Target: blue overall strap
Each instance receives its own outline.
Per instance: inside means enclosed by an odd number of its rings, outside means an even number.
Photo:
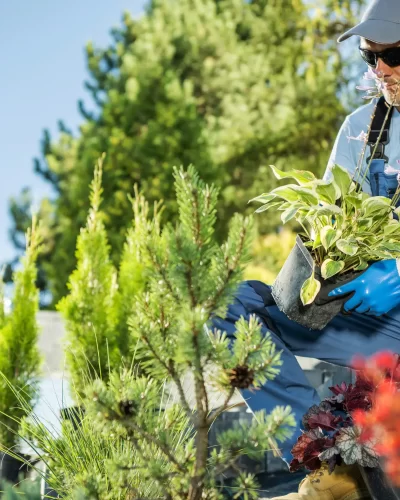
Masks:
[[[389,141],[389,131],[394,108],[392,107],[385,123],[385,119],[387,115],[389,107],[384,97],[382,96],[377,103],[374,116],[368,138],[368,144],[370,148],[371,155],[367,159],[367,164],[373,156],[373,159],[380,159],[387,163],[388,159],[385,153],[385,147]],[[375,151],[375,146],[378,141],[379,138],[379,142]],[[384,129],[382,133],[381,132],[383,125]]]

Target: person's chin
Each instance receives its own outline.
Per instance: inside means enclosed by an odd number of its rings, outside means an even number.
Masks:
[[[400,106],[400,95],[396,95],[396,92],[393,91],[393,92],[386,90],[384,90],[383,93],[384,96],[386,101],[389,105]],[[399,94],[400,93],[398,90],[397,94]]]

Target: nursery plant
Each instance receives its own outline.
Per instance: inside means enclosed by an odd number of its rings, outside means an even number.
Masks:
[[[358,371],[355,383],[336,385],[330,388],[332,396],[324,399],[319,405],[312,406],[302,419],[304,430],[292,450],[293,459],[290,465],[290,470],[295,471],[301,468],[305,468],[311,471],[317,471],[322,467],[326,467],[330,474],[338,464],[357,464],[363,468],[363,473],[371,489],[374,497],[390,500],[400,498],[400,488],[399,473],[399,455],[398,421],[400,402],[400,362],[399,355],[390,352],[382,351],[366,359],[358,357],[353,360],[352,367]],[[387,480],[381,469],[382,464],[392,483]]]
[[[281,363],[279,354],[269,335],[264,335],[255,316],[240,319],[236,325],[236,342],[232,345],[225,332],[214,330],[209,326],[214,315],[224,315],[240,282],[250,254],[253,231],[252,219],[237,215],[232,218],[226,241],[221,245],[216,242],[214,231],[218,190],[201,182],[194,168],[186,170],[174,169],[179,217],[175,223],[161,224],[162,207],[158,204],[151,217],[147,201],[137,190],[133,200],[133,225],[127,236],[123,265],[115,282],[123,285],[117,292],[127,297],[129,288],[134,283],[129,303],[118,316],[126,318],[128,328],[123,331],[131,348],[131,357],[112,370],[111,364],[104,364],[107,374],[92,369],[75,371],[75,378],[81,373],[88,376],[84,382],[75,382],[81,389],[76,396],[76,403],[86,409],[76,421],[63,422],[62,433],[54,438],[45,426],[31,418],[23,427],[38,454],[47,455],[48,475],[51,486],[62,494],[72,493],[76,488],[89,498],[140,498],[175,500],[223,499],[225,494],[219,482],[226,469],[236,470],[237,477],[232,489],[237,498],[258,498],[256,477],[240,470],[237,463],[242,455],[258,458],[289,436],[295,423],[289,407],[278,407],[268,415],[263,411],[257,412],[251,423],[241,423],[219,435],[217,447],[209,449],[208,432],[218,417],[229,408],[236,389],[256,389],[277,375]],[[78,312],[107,306],[106,293],[89,296],[87,290],[81,290]],[[82,252],[86,239],[77,247],[85,257],[77,267],[90,270],[106,261],[107,253],[101,253],[102,261],[92,245],[92,252]],[[91,198],[99,201],[101,187],[101,163],[96,169]],[[101,332],[111,319],[101,310],[97,330]],[[74,333],[93,335],[85,323],[79,328],[77,313]],[[106,351],[107,339],[105,334],[99,341],[98,356]],[[78,274],[74,274],[73,291],[78,294]],[[183,377],[192,381],[190,391],[184,388]],[[89,270],[80,287],[88,289]],[[92,211],[88,220],[93,223],[99,211]],[[220,394],[219,402],[211,403],[214,393]],[[116,290],[110,286],[110,301]],[[81,233],[87,238],[87,227]],[[93,357],[90,365],[97,366]]]
[[[176,407],[177,416],[170,419],[171,424],[157,429],[151,421],[159,403],[148,380],[134,379],[129,383],[114,374],[108,383],[99,380],[88,391],[87,413],[106,432],[121,433],[135,443],[143,476],[158,483],[166,498],[177,499],[223,498],[217,483],[218,477],[230,467],[234,467],[242,454],[259,457],[290,433],[289,427],[294,424],[289,408],[278,407],[271,415],[258,412],[251,424],[242,424],[218,436],[218,448],[208,450],[208,431],[219,415],[228,409],[236,388],[257,388],[276,375],[281,359],[269,336],[263,336],[257,318],[241,319],[237,322],[236,342],[232,348],[225,333],[205,328],[213,315],[223,315],[242,276],[249,254],[253,230],[251,220],[237,215],[233,217],[226,242],[221,246],[215,242],[214,228],[216,216],[217,188],[206,185],[200,180],[194,168],[186,170],[174,169],[179,218],[177,223],[162,225],[159,211],[150,219],[147,202],[139,193],[133,201],[135,238],[145,280],[144,291],[137,296],[134,311],[129,320],[130,332],[135,341],[135,360],[148,376],[155,380],[166,380],[173,384],[179,397]],[[193,437],[185,442],[174,452],[171,448],[170,432],[182,409],[193,430]],[[237,470],[236,494],[256,498],[254,477]],[[184,374],[193,380],[194,405],[182,384]],[[217,408],[211,406],[211,390],[221,391],[224,396]],[[170,465],[165,469],[154,454],[155,446]]]
[[[36,388],[40,367],[40,357],[37,344],[38,336],[38,326],[36,320],[36,314],[38,310],[39,293],[35,283],[37,274],[36,262],[40,248],[40,229],[35,218],[33,218],[32,226],[26,233],[26,251],[20,263],[20,268],[14,273],[14,290],[12,302],[12,311],[5,315],[3,285],[0,278],[0,369],[3,376],[0,379],[0,442],[2,449],[15,448],[18,442],[17,431],[19,427],[19,419],[24,413],[18,403],[18,391],[23,390],[28,400],[33,404],[36,392]],[[11,389],[6,379],[14,386],[15,390]]]
[[[374,115],[372,115],[368,133],[363,137],[364,147],[353,176],[343,167],[335,164],[330,170],[330,180],[317,179],[312,172],[295,170],[285,172],[271,165],[272,172],[279,180],[293,179],[296,183],[278,187],[251,200],[263,204],[255,212],[261,213],[271,209],[281,211],[281,220],[284,225],[294,220],[302,229],[297,238],[295,252],[297,256],[289,257],[275,283],[272,291],[278,305],[290,318],[312,327],[322,327],[336,314],[340,311],[342,304],[347,298],[336,299],[334,307],[329,303],[333,315],[325,317],[321,309],[320,322],[312,320],[311,316],[316,316],[314,308],[305,308],[311,304],[326,305],[328,292],[335,287],[338,281],[350,280],[366,269],[370,263],[385,259],[393,259],[400,256],[400,225],[399,221],[400,181],[392,199],[381,196],[371,196],[361,190],[365,181],[387,119],[393,107],[389,105],[385,120],[366,168],[362,168],[368,138]],[[301,253],[306,269],[299,269],[299,257]],[[293,273],[299,280],[298,289],[293,287]],[[288,291],[288,283],[291,279],[293,291]],[[302,305],[296,304],[299,297]]]
[[[90,207],[85,228],[81,230],[76,243],[77,266],[69,278],[68,284],[69,294],[58,303],[57,307],[65,321],[66,334],[66,360],[74,395],[83,394],[87,383],[98,377],[107,379],[112,368],[117,368],[121,364],[120,325],[120,294],[117,281],[117,271],[111,261],[108,240],[100,207],[102,196],[101,178],[103,158],[96,165],[93,180],[91,184]]]

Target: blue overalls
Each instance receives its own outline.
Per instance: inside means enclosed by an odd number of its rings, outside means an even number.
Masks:
[[[259,390],[252,392],[245,390],[241,392],[252,411],[264,409],[268,412],[278,405],[290,405],[296,418],[297,427],[292,437],[281,445],[282,458],[289,463],[292,458],[290,451],[300,434],[302,417],[312,405],[319,403],[319,398],[315,390],[310,385],[295,356],[311,357],[338,365],[348,366],[355,354],[369,356],[381,350],[389,350],[400,353],[400,306],[386,315],[377,317],[356,313],[349,315],[338,314],[322,331],[310,330],[288,319],[275,305],[270,286],[258,281],[246,281],[241,284],[225,318],[214,318],[213,325],[234,339],[235,323],[241,316],[248,320],[251,314],[257,314],[262,324],[265,333],[269,332],[278,349],[282,351],[282,364],[279,375]],[[372,195],[392,197],[397,186],[397,175],[388,175],[384,173],[385,159],[372,160],[370,171],[370,180]]]

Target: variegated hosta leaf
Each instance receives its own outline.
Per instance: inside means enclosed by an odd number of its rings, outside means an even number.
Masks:
[[[340,198],[341,192],[337,184],[333,181],[317,180],[313,182],[313,186],[318,196],[321,200],[326,202],[330,204],[335,204],[336,200]]]
[[[388,223],[384,228],[384,235],[387,236],[394,234],[398,232],[400,236],[400,223],[396,220],[393,219],[388,222]]]
[[[345,265],[344,261],[335,261],[331,259],[327,258],[323,263],[321,267],[321,274],[324,279],[328,279],[336,275],[341,271],[342,271]]]
[[[359,248],[356,242],[357,241],[342,239],[340,239],[336,241],[336,246],[339,250],[345,254],[350,256],[354,256]]]
[[[339,188],[342,196],[343,196],[349,193],[351,184],[352,182],[351,177],[348,171],[344,168],[338,165],[334,165],[331,169],[332,174],[335,182]]]
[[[333,244],[337,236],[337,234],[336,230],[331,227],[333,226],[325,226],[321,229],[320,234],[320,236],[321,242],[325,249],[326,250],[328,250],[332,244]]]
[[[368,262],[360,258],[360,260],[358,266],[353,270],[358,271],[362,271],[368,268]]]
[[[360,209],[362,205],[362,196],[360,195],[347,195],[345,199],[347,203],[348,203],[357,209]]]
[[[300,298],[303,304],[304,305],[308,305],[312,303],[315,299],[321,288],[321,283],[316,279],[314,275],[314,270],[312,274],[303,284],[300,293]]]
[[[315,176],[312,172],[300,170],[291,170],[287,172],[282,171],[278,169],[275,166],[271,165],[270,166],[276,178],[280,180],[286,178],[291,178],[297,181],[300,185],[304,185],[309,183],[315,180]]]
[[[256,208],[255,213],[261,213],[266,211],[270,209],[270,208],[277,207],[279,204],[280,206],[282,202],[278,201],[279,202],[266,203],[268,204],[263,205],[257,209]]]
[[[281,186],[279,187],[274,189],[271,193],[287,201],[291,202],[295,202],[299,200],[300,196],[296,189],[299,189],[299,186],[294,184],[287,184],[289,185]]]
[[[342,208],[335,205],[330,204],[328,205],[324,205],[316,207],[312,207],[315,208],[315,212],[318,217],[323,216],[340,215],[344,214]]]
[[[282,211],[281,217],[282,223],[285,224],[291,220],[296,214],[301,206],[302,205],[294,204],[292,206],[288,208],[283,212]]]
[[[355,464],[356,463],[364,467],[378,467],[378,454],[375,452],[374,447],[377,443],[370,439],[365,442],[360,443],[359,438],[361,433],[359,428],[356,426],[351,426],[353,427],[342,428],[336,438],[335,445],[340,450],[340,454],[342,458],[347,465]]]
[[[254,202],[255,201],[264,204],[268,203],[275,198],[276,198],[276,195],[274,194],[264,193],[250,200],[249,201],[248,203]]]
[[[297,194],[298,192],[298,199],[310,205],[310,206],[317,205],[318,205],[318,199],[316,195],[312,190],[305,187],[297,186],[296,186],[292,188]]]
[[[379,245],[378,250],[386,251],[385,250],[392,252],[400,253],[400,242],[383,242]]]
[[[362,203],[362,209],[364,212],[364,216],[370,216],[380,214],[384,215],[385,213],[389,213],[391,210],[390,205],[391,199],[381,196],[374,196],[364,200]]]

